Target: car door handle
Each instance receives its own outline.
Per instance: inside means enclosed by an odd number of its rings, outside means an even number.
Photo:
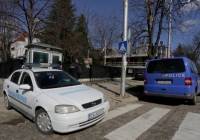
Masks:
[[[16,94],[17,93],[20,91],[16,90]]]

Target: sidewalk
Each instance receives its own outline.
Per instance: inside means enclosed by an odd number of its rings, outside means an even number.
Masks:
[[[115,81],[109,81],[99,82],[91,84],[90,83],[86,83],[87,85],[92,87],[103,92],[105,96],[106,96],[109,101],[111,106],[111,110],[120,106],[122,106],[128,104],[133,103],[139,100],[138,99],[138,98],[127,93],[126,92],[124,97],[121,97],[120,94],[120,84],[119,80]],[[130,80],[127,80],[126,83],[126,89],[130,88],[134,86],[141,85],[143,84],[143,82]]]

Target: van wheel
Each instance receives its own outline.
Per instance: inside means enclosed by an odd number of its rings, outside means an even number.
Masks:
[[[36,110],[36,114],[35,121],[37,129],[44,134],[52,134],[53,132],[53,130],[50,118],[48,114],[45,110],[41,109],[40,108],[37,112]]]
[[[8,97],[5,93],[4,95],[4,105],[7,110],[10,110],[12,108],[9,101]]]
[[[193,100],[192,98],[190,102],[192,105],[196,105],[197,103],[197,95],[194,95]]]

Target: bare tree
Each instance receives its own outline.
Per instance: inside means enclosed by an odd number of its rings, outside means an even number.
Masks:
[[[158,46],[160,40],[164,25],[165,19],[168,15],[167,14],[168,8],[166,5],[166,1],[164,0],[148,0],[142,1],[136,0],[132,0],[131,3],[133,11],[134,12],[135,12],[134,16],[136,15],[140,18],[134,18],[132,22],[133,27],[138,30],[134,30],[136,35],[135,34],[134,39],[135,43],[138,39],[143,38],[147,38],[148,50],[148,54],[151,58],[154,54],[154,46]]]
[[[194,62],[195,60],[197,62],[200,57],[200,32],[198,33],[194,36],[194,37],[192,45],[194,47],[191,48],[193,55]]]
[[[101,48],[104,49],[106,47],[111,49],[113,46],[115,42],[121,38],[121,34],[118,29],[119,29],[120,23],[116,17],[105,17],[95,16],[91,22],[93,23],[93,28],[92,28],[90,33],[90,37],[94,46],[95,43],[95,47]]]
[[[168,0],[147,0],[143,1],[137,0],[131,0],[131,6],[134,18],[131,19],[131,20],[133,27],[137,29],[135,42],[137,42],[138,37],[139,38],[145,38],[147,39],[148,49],[148,54],[150,57],[154,56],[155,50],[155,49],[159,44],[163,31],[168,31],[169,10],[169,4],[170,4]],[[179,0],[173,0],[172,7],[173,7],[172,11],[173,23],[173,29],[178,29],[178,28],[183,20],[185,15],[183,13],[183,8],[186,4]],[[193,0],[192,2],[196,1],[197,0]],[[137,23],[139,24],[134,24]]]
[[[4,62],[7,61],[10,56],[10,45],[13,41],[14,36],[17,34],[18,30],[18,26],[14,19],[9,16],[10,14],[14,14],[14,5],[12,5],[10,0],[6,1],[2,0],[0,0],[1,5],[0,6],[1,11],[0,12],[0,48],[2,55],[2,59]]]
[[[47,14],[45,13],[47,12],[50,5],[50,0],[16,0],[12,0],[15,2],[16,6],[16,11],[15,15],[10,15],[13,17],[20,23],[24,26],[25,29],[28,33],[28,43],[31,44],[33,39],[35,35],[39,32],[41,25],[45,19]]]
[[[184,43],[178,45],[176,49],[174,51],[174,56],[185,56],[189,58],[194,61],[194,62],[200,66],[200,60],[199,62],[200,54],[200,32],[198,33],[194,36],[194,37],[192,42],[190,43],[185,44],[187,43],[182,44]]]

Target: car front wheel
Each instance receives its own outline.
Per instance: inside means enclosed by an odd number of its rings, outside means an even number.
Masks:
[[[40,132],[44,133],[45,134],[51,134],[53,132],[53,128],[52,127],[50,118],[48,114],[45,110],[41,109],[40,108],[37,112],[36,110],[36,116],[35,120],[36,126]]]

